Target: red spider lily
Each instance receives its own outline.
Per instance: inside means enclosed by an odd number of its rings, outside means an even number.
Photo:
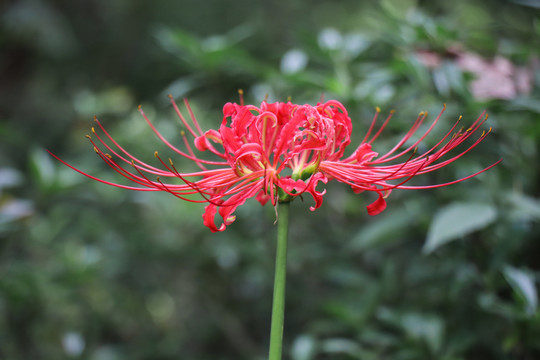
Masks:
[[[139,107],[139,111],[156,135],[173,151],[195,163],[201,171],[184,173],[177,170],[172,160],[165,161],[155,152],[162,167],[154,167],[134,157],[114,140],[95,117],[103,138],[92,128],[96,140],[88,136],[97,154],[113,169],[137,185],[131,186],[114,183],[100,179],[79,170],[59,159],[63,163],[82,174],[100,182],[121,188],[142,191],[164,191],[187,201],[207,203],[203,216],[204,224],[213,231],[222,231],[235,220],[234,211],[249,198],[254,197],[263,205],[270,200],[273,206],[309,192],[316,202],[311,211],[320,207],[326,190],[316,191],[317,184],[333,179],[350,185],[355,192],[375,191],[379,199],[366,207],[370,215],[380,214],[386,207],[385,199],[393,189],[423,189],[440,187],[456,183],[477,175],[496,165],[498,162],[474,174],[448,183],[423,186],[404,185],[414,176],[434,171],[458,159],[482,141],[491,130],[482,133],[469,147],[450,157],[444,157],[475,133],[486,120],[488,115],[483,114],[466,130],[456,130],[459,120],[437,144],[422,155],[416,155],[416,147],[432,130],[443,114],[444,108],[430,126],[418,139],[401,151],[402,146],[416,133],[427,117],[427,113],[421,113],[403,139],[387,153],[381,156],[370,148],[391,118],[392,112],[376,133],[371,136],[380,111],[378,109],[365,138],[349,157],[344,157],[345,148],[349,145],[352,128],[351,120],[342,104],[335,100],[319,103],[315,106],[286,103],[268,103],[264,100],[260,106],[228,103],[223,108],[224,117],[219,130],[202,131],[187,101],[185,105],[190,116],[191,124],[187,121],[172,98],[172,105],[187,131],[194,138],[193,145],[199,151],[209,151],[217,157],[216,161],[205,160],[195,154],[184,132],[182,134],[185,150],[181,150],[162,136]],[[214,222],[217,211],[224,221],[218,228]],[[193,199],[193,194],[199,194],[203,199]]]

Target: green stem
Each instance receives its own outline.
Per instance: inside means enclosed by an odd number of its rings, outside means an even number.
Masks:
[[[289,202],[284,202],[279,204],[278,229],[274,287],[271,326],[270,339],[269,360],[281,360],[282,356],[282,345],[283,333],[285,298],[286,270],[287,245],[288,229],[288,222]]]

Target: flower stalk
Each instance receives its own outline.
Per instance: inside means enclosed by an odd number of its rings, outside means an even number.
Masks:
[[[279,215],[278,222],[277,244],[275,268],[273,299],[271,325],[269,353],[269,360],[281,360],[282,356],[282,345],[284,321],[285,298],[286,278],[287,250],[288,224],[289,202],[280,202],[278,210]]]

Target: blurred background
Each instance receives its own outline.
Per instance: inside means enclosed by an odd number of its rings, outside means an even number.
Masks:
[[[84,171],[111,180],[122,182],[95,154],[84,135],[89,133],[95,113],[119,142],[136,155],[153,162],[153,152],[164,148],[137,112],[138,103],[171,141],[179,141],[180,126],[166,95],[172,93],[178,100],[187,96],[204,130],[220,125],[222,104],[238,100],[237,89],[244,89],[246,102],[258,104],[267,94],[269,101],[317,102],[321,96],[343,102],[353,120],[355,144],[362,140],[377,105],[385,115],[396,108],[395,116],[374,147],[381,153],[391,148],[410,127],[420,111],[429,111],[432,120],[446,102],[447,111],[425,146],[434,145],[461,114],[467,127],[487,108],[493,133],[479,146],[451,166],[415,180],[415,184],[443,183],[474,173],[504,157],[502,164],[475,178],[453,186],[430,190],[392,192],[385,213],[369,218],[364,207],[374,200],[373,194],[354,195],[347,185],[329,183],[322,208],[309,212],[312,199],[292,203],[284,354],[288,360],[365,359],[540,359],[540,320],[537,289],[540,277],[540,159],[540,0],[429,0],[334,1],[270,0],[264,1],[22,0],[3,0],[0,11],[0,359],[33,359],[144,360],[195,359],[266,359],[273,280],[275,230],[273,208],[251,201],[237,210],[237,221],[223,233],[213,234],[202,224],[203,205],[183,202],[167,194],[129,192],[96,183],[67,168],[44,152],[47,148]]]

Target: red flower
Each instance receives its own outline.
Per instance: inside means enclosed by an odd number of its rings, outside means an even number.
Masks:
[[[260,106],[228,103],[223,108],[224,117],[219,130],[202,131],[186,100],[185,102],[192,124],[188,123],[171,97],[172,105],[187,130],[194,138],[193,144],[199,152],[212,152],[219,160],[211,162],[196,155],[182,130],[184,150],[180,150],[161,135],[139,107],[141,114],[155,133],[169,148],[198,165],[201,171],[186,173],[178,171],[171,159],[165,161],[155,153],[162,166],[158,168],[141,161],[122,148],[107,132],[99,121],[95,119],[106,138],[101,137],[92,129],[97,141],[88,136],[97,154],[111,167],[137,185],[131,186],[109,182],[92,176],[64,163],[80,173],[98,181],[121,188],[143,191],[164,191],[187,201],[207,203],[203,216],[204,224],[213,231],[222,231],[235,220],[234,211],[249,198],[254,197],[263,205],[269,201],[274,205],[309,192],[316,202],[311,211],[320,207],[325,190],[319,192],[316,188],[320,181],[325,184],[332,179],[348,184],[356,192],[375,191],[379,198],[367,207],[368,213],[375,216],[386,208],[385,199],[394,188],[413,189],[424,189],[444,186],[459,182],[479,174],[495,165],[464,178],[443,184],[420,186],[405,185],[412,177],[439,169],[459,158],[483,140],[490,131],[484,132],[467,148],[447,159],[441,159],[477,131],[487,118],[483,113],[469,129],[455,131],[459,120],[436,145],[422,155],[416,155],[416,146],[428,135],[442,115],[444,108],[425,133],[402,151],[402,147],[415,134],[428,115],[422,112],[409,131],[395,147],[381,157],[370,148],[390,119],[390,115],[376,133],[371,137],[380,109],[378,109],[366,136],[350,156],[344,157],[345,148],[349,145],[352,128],[351,120],[342,104],[334,100],[312,106],[287,103],[268,103],[264,100]],[[224,222],[217,228],[214,220],[217,211]],[[193,199],[194,194],[202,195],[202,199]]]

